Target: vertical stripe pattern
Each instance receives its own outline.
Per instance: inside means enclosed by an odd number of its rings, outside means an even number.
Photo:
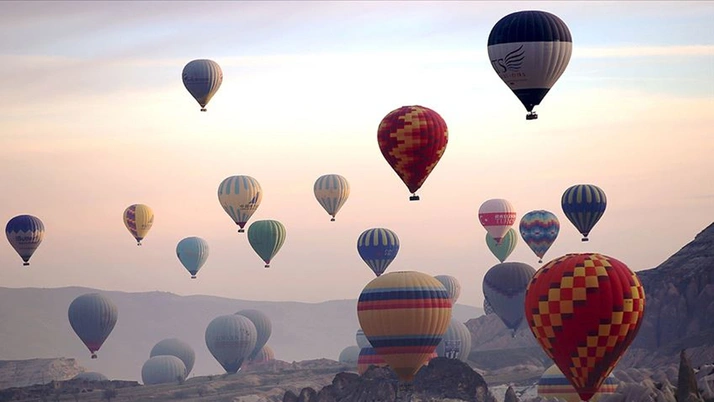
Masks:
[[[243,175],[229,176],[221,182],[218,188],[218,198],[221,205],[224,210],[239,227],[239,232],[243,232],[245,225],[260,205],[262,198],[262,189],[258,181],[252,177]]]
[[[314,184],[314,193],[317,200],[320,204],[332,218],[331,220],[334,221],[337,214],[349,197],[350,189],[348,182],[343,176],[335,174],[328,174],[319,177]]]
[[[489,249],[492,253],[500,262],[504,262],[516,248],[518,241],[518,237],[515,230],[513,228],[509,228],[504,237],[502,238],[500,243],[497,243],[489,233],[486,233],[485,241]]]
[[[201,111],[206,111],[205,107],[221,86],[223,79],[223,73],[219,65],[214,61],[206,59],[198,59],[190,62],[185,66],[182,72],[182,78],[184,86],[199,104],[201,107]]]
[[[583,236],[582,241],[588,241],[589,234],[595,225],[601,218],[606,210],[607,200],[606,196],[603,190],[595,185],[587,184],[579,184],[569,187],[563,194],[561,200],[562,209],[568,219]]]
[[[360,256],[375,274],[378,277],[382,275],[395,258],[400,248],[400,244],[398,236],[391,230],[384,228],[373,228],[363,231],[357,240],[357,249]]]
[[[131,234],[137,241],[137,245],[141,245],[141,241],[146,237],[153,224],[154,216],[152,209],[146,205],[142,204],[133,204],[126,208],[123,214],[123,220],[126,227]]]
[[[207,241],[199,237],[188,237],[183,239],[177,244],[176,251],[177,256],[181,263],[186,268],[193,278],[195,278],[197,273],[205,263],[209,254],[209,247]]]
[[[248,233],[248,239],[251,246],[265,263],[265,268],[270,267],[270,262],[278,252],[284,243],[286,236],[286,230],[281,222],[274,220],[261,220],[253,223],[249,226]]]
[[[438,275],[434,277],[444,286],[447,291],[452,302],[452,306],[455,306],[456,302],[460,296],[461,291],[461,287],[460,283],[457,278],[449,275]]]
[[[72,301],[68,309],[68,317],[70,324],[77,335],[86,346],[92,354],[92,358],[96,358],[96,353],[100,348],[113,330],[118,318],[118,309],[111,299],[98,293],[91,293],[79,296]]]

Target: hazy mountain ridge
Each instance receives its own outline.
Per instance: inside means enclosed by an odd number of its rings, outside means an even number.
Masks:
[[[0,360],[12,360],[62,357],[73,358],[88,371],[100,371],[111,379],[140,380],[141,368],[154,344],[163,338],[176,337],[189,343],[196,351],[196,363],[192,375],[222,374],[223,370],[205,347],[205,328],[212,319],[222,314],[232,314],[242,309],[257,308],[267,314],[273,323],[273,332],[268,344],[273,348],[276,358],[285,361],[298,361],[321,358],[336,360],[344,347],[356,344],[355,332],[359,326],[356,311],[356,300],[336,300],[317,303],[252,301],[202,295],[183,296],[161,291],[133,293],[99,290],[81,287],[49,288],[0,288],[0,319],[4,323],[0,327]],[[119,317],[114,330],[98,353],[99,359],[91,360],[88,351],[72,330],[67,317],[67,307],[76,296],[91,292],[100,292],[111,298],[119,308]],[[457,304],[453,315],[463,322],[482,314],[482,309]]]

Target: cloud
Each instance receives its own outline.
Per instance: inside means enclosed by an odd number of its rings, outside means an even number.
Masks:
[[[686,45],[682,46],[638,46],[604,47],[582,47],[574,46],[573,57],[584,58],[630,58],[653,57],[689,57],[714,56],[714,45]]]

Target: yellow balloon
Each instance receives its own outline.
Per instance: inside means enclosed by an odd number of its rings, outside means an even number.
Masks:
[[[146,237],[153,224],[154,216],[153,211],[147,205],[141,204],[133,204],[124,210],[123,218],[125,226],[137,241],[137,245],[141,245],[141,241]]]

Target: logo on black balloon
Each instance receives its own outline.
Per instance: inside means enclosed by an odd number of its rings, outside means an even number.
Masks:
[[[521,67],[524,59],[524,55],[523,44],[520,47],[508,53],[505,57],[497,59],[491,60],[491,62],[495,70],[499,73],[504,73],[510,71],[518,71]]]

